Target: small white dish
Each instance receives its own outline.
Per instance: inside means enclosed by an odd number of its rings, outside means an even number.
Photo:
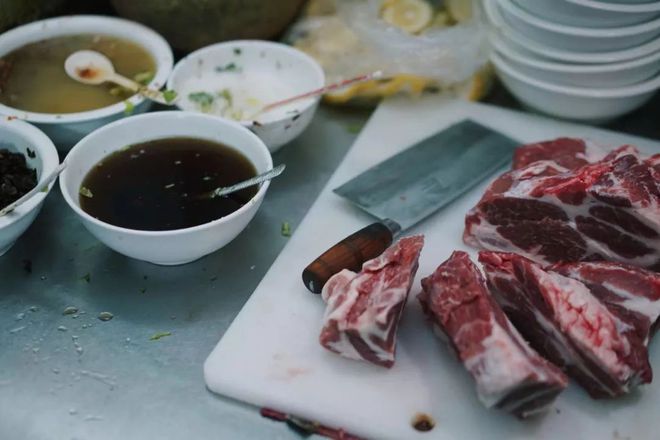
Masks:
[[[570,63],[591,64],[614,63],[621,62],[647,56],[660,50],[660,38],[630,49],[601,52],[582,52],[570,50],[561,50],[532,40],[511,27],[503,19],[497,6],[496,0],[484,0],[483,3],[487,18],[495,32],[494,39],[501,38],[510,46],[514,47],[520,51],[531,54],[540,59],[553,60]]]
[[[201,112],[199,105],[189,99],[190,94],[202,92],[210,94],[214,101],[212,107],[218,102],[226,106],[226,101],[219,92],[228,89],[233,97],[240,96],[254,101],[256,106],[264,105],[324,86],[325,78],[321,66],[305,53],[284,44],[253,40],[240,40],[215,44],[195,51],[179,61],[176,65],[167,83],[168,88],[175,90],[179,95],[176,105],[182,110],[187,111]],[[316,97],[296,102],[256,117],[256,121],[252,120],[238,121],[261,138],[272,152],[296,138],[310,123],[318,106],[320,98]],[[224,108],[213,107],[213,111]]]
[[[272,158],[264,143],[254,134],[237,123],[198,113],[175,111],[162,111],[134,116],[113,122],[91,133],[74,146],[66,158],[67,167],[60,176],[60,187],[65,200],[92,234],[107,246],[126,256],[160,265],[176,265],[188,263],[220,249],[231,241],[245,228],[256,213],[264,198],[270,182],[263,183],[254,197],[238,210],[222,218],[200,225],[183,229],[163,231],[143,231],[114,226],[93,217],[81,209],[79,201],[79,192],[82,181],[93,166],[110,154],[132,144],[168,137],[194,137],[219,142],[236,149],[246,156],[255,166],[257,173],[262,173],[272,168]]]
[[[602,123],[635,110],[649,100],[660,87],[660,76],[636,85],[617,88],[583,88],[564,86],[542,81],[519,72],[495,51],[491,56],[491,60],[499,77],[507,88],[524,106],[555,117],[591,123]]]
[[[57,151],[52,141],[39,129],[25,122],[3,116],[0,120],[0,149],[7,149],[13,152],[24,153],[28,167],[36,170],[38,182],[36,186],[43,185],[43,179],[53,172],[59,164]],[[25,232],[35,219],[40,211],[44,201],[54,184],[52,181],[45,191],[37,194],[17,207],[15,210],[0,218],[0,256],[6,253],[21,235]],[[28,149],[34,153],[33,157],[29,154]]]
[[[539,80],[560,85],[589,88],[611,88],[629,86],[649,79],[660,73],[660,51],[644,57],[629,61],[605,64],[572,64],[549,61],[537,58],[532,54],[517,50],[500,38],[494,38],[493,43],[496,50],[517,70],[526,75]]]
[[[605,3],[603,8],[601,2],[589,2],[583,3],[579,1],[563,0],[513,0],[516,5],[535,16],[560,24],[571,26],[601,28],[619,27],[640,24],[650,21],[660,16],[660,9],[652,10],[618,10],[607,7],[613,5]]]
[[[506,22],[521,34],[534,41],[556,49],[580,52],[606,52],[629,49],[650,42],[660,35],[660,18],[645,23],[632,26],[600,29],[562,25],[545,20],[527,12],[509,0],[490,0],[496,1]]]
[[[129,40],[145,48],[153,57],[156,64],[155,76],[149,84],[151,88],[160,89],[165,83],[173,65],[173,55],[168,43],[158,34],[149,28],[138,23],[114,17],[86,15],[77,15],[53,18],[34,22],[15,28],[0,35],[0,57],[27,44],[54,37],[67,35],[86,34],[108,35]],[[120,102],[110,106],[83,112],[60,114],[29,112],[0,104],[0,115],[12,116],[35,124],[49,136],[60,150],[66,151],[84,136],[99,127],[125,116],[126,102]],[[139,95],[135,95],[127,100],[133,107],[132,114],[142,113],[150,108],[151,102]]]

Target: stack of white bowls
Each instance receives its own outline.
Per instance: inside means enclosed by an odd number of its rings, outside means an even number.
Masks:
[[[609,120],[634,110],[649,100],[660,87],[660,1],[638,0],[483,0],[487,18],[493,28],[491,60],[501,81],[524,106],[557,117],[595,123]]]

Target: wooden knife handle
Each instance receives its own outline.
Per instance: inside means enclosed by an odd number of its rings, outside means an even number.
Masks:
[[[316,294],[321,293],[323,287],[330,277],[344,269],[348,269],[356,272],[360,271],[363,263],[377,257],[393,243],[393,232],[384,223],[376,222],[347,237],[329,249],[305,268],[302,274],[303,281],[308,290]]]

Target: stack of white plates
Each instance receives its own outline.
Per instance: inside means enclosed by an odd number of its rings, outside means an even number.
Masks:
[[[660,88],[660,1],[620,0],[483,0],[487,17],[493,28],[493,50],[491,59],[502,82],[523,105],[538,111],[562,118],[593,122],[601,122],[620,116],[641,106]]]

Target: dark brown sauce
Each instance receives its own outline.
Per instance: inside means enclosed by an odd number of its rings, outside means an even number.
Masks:
[[[256,170],[253,164],[241,153],[229,147],[212,141],[190,138],[167,138],[133,145],[108,156],[96,165],[84,178],[79,196],[81,208],[89,214],[112,225],[139,230],[172,230],[196,226],[225,216],[237,210],[248,202],[256,194],[258,187],[254,186],[227,196],[211,199],[197,197],[203,193],[221,187],[228,186],[255,176]]]
[[[427,432],[432,430],[435,426],[435,422],[429,415],[421,413],[417,413],[413,418],[412,423],[413,428],[421,432]]]

